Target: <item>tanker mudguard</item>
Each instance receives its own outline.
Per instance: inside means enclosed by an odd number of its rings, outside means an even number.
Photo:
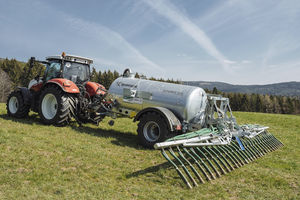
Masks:
[[[168,127],[170,131],[181,130],[181,123],[177,117],[175,116],[173,112],[166,108],[160,107],[149,107],[140,111],[135,117],[133,121],[135,121],[133,122],[139,121],[140,117],[144,114],[148,112],[154,112],[158,113],[163,117],[165,118],[168,124]]]
[[[24,101],[24,102],[26,105],[30,105],[31,103],[32,95],[29,89],[25,87],[18,87],[18,90],[20,90],[22,94]]]

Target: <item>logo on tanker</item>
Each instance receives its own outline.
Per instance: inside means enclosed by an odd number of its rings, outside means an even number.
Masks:
[[[164,88],[163,92],[166,93],[173,94],[181,96],[183,96],[183,92],[176,91],[170,90],[165,90]]]
[[[124,86],[124,87],[137,88],[137,85],[128,84],[120,82],[117,82],[117,84],[119,87]]]

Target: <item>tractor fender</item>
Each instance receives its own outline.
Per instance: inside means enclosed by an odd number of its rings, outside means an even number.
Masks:
[[[69,80],[61,78],[54,78],[56,79],[52,79],[47,82],[44,87],[49,84],[55,84],[59,86],[64,92],[69,93],[80,93],[80,91],[78,87],[77,87],[75,83]]]
[[[168,125],[169,130],[172,131],[180,131],[182,127],[181,128],[181,123],[179,119],[177,118],[173,112],[166,108],[162,107],[149,107],[140,111],[135,117],[133,121],[135,122],[140,120],[141,116],[146,113],[151,112],[155,112],[161,115],[166,121]]]
[[[29,105],[31,104],[32,96],[32,95],[29,89],[25,87],[17,87],[17,90],[21,91],[24,101],[24,104]]]

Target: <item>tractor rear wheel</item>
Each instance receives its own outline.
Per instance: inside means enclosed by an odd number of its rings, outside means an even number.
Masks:
[[[27,117],[29,112],[30,106],[25,104],[23,96],[21,91],[16,90],[11,93],[10,94],[7,100],[6,108],[7,110],[8,115],[14,117],[19,118],[23,118]]]
[[[167,124],[162,116],[157,113],[153,112],[149,112],[141,116],[138,126],[138,130],[137,128],[139,142],[141,145],[147,148],[153,148],[154,144],[158,142],[162,142],[166,140],[170,134]]]
[[[72,100],[67,93],[64,92],[60,87],[53,85],[47,85],[43,90],[40,97],[39,106],[39,115],[43,123],[46,124],[50,125],[51,124],[61,126],[68,124],[72,117],[72,113],[74,113],[73,103]]]

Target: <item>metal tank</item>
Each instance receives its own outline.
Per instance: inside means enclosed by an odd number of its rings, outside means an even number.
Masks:
[[[142,79],[138,79],[129,76],[127,77],[122,76],[115,80],[111,85],[108,92],[111,96],[111,97],[117,101],[117,105],[112,110],[118,113],[133,117],[140,111],[149,107],[163,107],[172,111],[182,123],[187,124],[191,127],[187,129],[196,129],[201,128],[205,120],[205,112],[207,101],[207,96],[205,92],[202,88],[191,86],[167,83]]]

